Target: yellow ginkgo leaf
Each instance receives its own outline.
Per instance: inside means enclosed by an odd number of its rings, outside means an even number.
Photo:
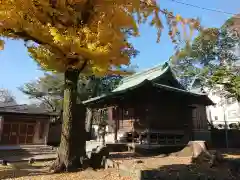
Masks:
[[[175,17],[177,22],[180,22],[182,19],[183,18],[179,15],[175,15],[177,16]]]
[[[0,40],[0,50],[3,50],[4,48],[4,41],[2,40]]]
[[[68,0],[67,3],[63,0],[51,0],[51,4],[48,0],[37,1],[27,0],[10,0],[1,1],[0,12],[0,37],[15,39],[31,40],[35,43],[29,43],[29,53],[42,67],[57,71],[64,72],[70,68],[80,68],[82,63],[87,60],[92,62],[92,65],[88,64],[86,69],[91,71],[91,67],[99,67],[96,71],[101,74],[112,73],[122,73],[115,71],[109,71],[109,67],[116,66],[128,65],[135,49],[130,47],[126,47],[126,43],[130,37],[139,35],[139,28],[141,24],[152,20],[151,25],[157,29],[157,37],[158,43],[163,27],[161,19],[161,14],[167,17],[171,31],[169,34],[173,42],[177,42],[175,36],[177,36],[179,24],[187,26],[191,23],[193,29],[197,28],[201,25],[196,21],[191,19],[187,20],[179,15],[175,15],[167,10],[161,10],[157,0],[95,0],[93,4],[86,0]],[[4,47],[4,44],[1,40],[0,45],[1,51]],[[183,29],[184,33],[188,30]],[[185,34],[184,41],[187,39]],[[189,35],[192,36],[192,30]]]

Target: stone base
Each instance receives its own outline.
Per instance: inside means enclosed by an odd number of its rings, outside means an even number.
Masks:
[[[189,143],[180,151],[176,153],[171,154],[179,157],[195,157],[199,156],[202,152],[208,153],[208,151],[207,146],[205,141],[189,141]]]
[[[140,146],[136,146],[134,150],[135,153],[145,156],[151,156],[163,154],[169,154],[174,153],[179,151],[185,147],[185,145],[166,145],[164,146],[163,144],[163,146],[148,148],[144,148]]]

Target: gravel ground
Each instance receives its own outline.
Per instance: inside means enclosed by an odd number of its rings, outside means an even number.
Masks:
[[[117,161],[120,164],[122,164],[130,169],[133,168],[149,170],[150,169],[158,169],[162,175],[163,180],[167,180],[170,175],[172,179],[176,180],[177,175],[182,180],[188,179],[195,180],[199,180],[199,176],[201,180],[205,179],[209,177],[215,178],[215,180],[221,180],[232,179],[228,171],[229,167],[227,164],[214,168],[210,168],[207,163],[198,165],[191,164],[191,158],[187,157],[162,156],[148,157],[135,157],[130,153],[114,153],[111,155],[113,160]],[[7,166],[0,166],[0,179],[33,180],[71,180],[75,179],[88,180],[134,180],[129,177],[120,177],[119,173],[117,169],[111,169],[95,171],[88,169],[84,171],[80,172],[73,173],[51,174],[48,173],[48,167],[51,162],[37,162],[32,165],[28,165],[27,163],[17,163],[11,164]],[[235,159],[239,159],[240,155],[236,155],[228,154],[227,158]]]
[[[131,178],[125,177],[120,177],[116,170],[112,169],[107,169],[109,170],[102,170],[96,171],[90,170],[86,170],[82,172],[72,173],[54,174],[44,175],[28,176],[24,176],[16,178],[8,178],[5,180],[12,180],[10,179],[19,180],[73,180],[77,179],[82,180],[120,180],[132,180]]]
[[[240,179],[240,162],[236,164],[236,162],[232,164],[233,160],[238,160],[240,156],[227,155],[226,158],[231,158],[232,160],[221,164],[215,167],[211,167],[208,161],[204,161],[199,164],[191,164],[191,157],[185,157],[167,156],[161,155],[163,156],[147,157],[134,157],[129,153],[116,153],[112,155],[113,160],[119,164],[119,167],[124,167],[124,169],[130,172],[134,172],[134,170],[147,170],[147,171],[151,170],[158,171],[158,174],[161,180],[187,180],[185,179],[194,180],[207,180],[205,179],[212,180],[227,180]]]
[[[37,162],[32,165],[30,165],[26,163],[17,163],[11,164],[7,166],[0,166],[0,179],[13,180],[66,180],[73,180],[77,179],[86,180],[97,180],[95,179],[102,180],[133,180],[130,178],[125,177],[125,178],[121,177],[116,169],[112,169],[93,171],[95,170],[88,169],[84,171],[80,172],[72,173],[50,174],[48,172],[48,167],[51,162]]]
[[[124,165],[125,166],[129,168],[132,168],[134,165],[134,168],[143,169],[150,169],[159,168],[163,166],[176,165],[190,165],[191,163],[191,157],[183,157],[165,156],[163,155],[151,157],[147,157],[135,156],[131,153],[127,152],[122,152],[124,153],[113,153],[111,154],[112,158],[114,161]]]

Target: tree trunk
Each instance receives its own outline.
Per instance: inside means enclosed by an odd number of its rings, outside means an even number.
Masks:
[[[77,169],[82,167],[83,163],[82,161],[85,157],[86,153],[85,152],[86,143],[85,138],[86,134],[85,127],[85,107],[81,104],[77,106],[76,102],[77,98],[77,83],[80,71],[72,69],[70,69],[65,72],[65,87],[64,92],[63,115],[62,130],[61,137],[61,141],[60,146],[58,152],[58,158],[54,163],[52,168],[55,172],[68,171],[73,171]]]

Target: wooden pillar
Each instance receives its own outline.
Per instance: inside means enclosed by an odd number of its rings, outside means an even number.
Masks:
[[[108,132],[113,132],[114,127],[112,126],[114,125],[113,114],[114,108],[112,107],[108,107],[107,110],[108,111],[107,115],[108,113],[107,117],[108,115],[107,120],[108,128]]]
[[[3,130],[4,120],[3,116],[0,116],[0,143],[1,141]]]
[[[190,140],[193,140],[191,141],[195,140],[194,134],[194,130],[195,126],[194,128],[193,115],[194,108],[195,109],[197,108],[193,106],[188,106],[189,112],[188,117],[189,115],[189,123],[190,127],[189,125],[190,135]]]
[[[145,115],[147,124],[147,144],[150,145],[151,138],[150,137],[150,123],[149,119],[150,121],[149,117],[150,113],[150,108],[149,103],[146,107]]]
[[[116,107],[115,111],[116,115],[114,121],[115,119],[114,128],[114,142],[117,143],[118,139],[117,141],[118,131],[119,117],[120,113],[119,115],[119,107]]]
[[[193,106],[187,106],[184,108],[184,112],[185,116],[184,114],[186,120],[185,123],[185,128],[184,126],[185,130],[184,129],[185,133],[185,138],[184,138],[185,143],[189,143],[187,142],[194,140],[194,134],[193,129],[194,127],[193,116],[192,112],[193,114],[193,110],[195,107]]]

